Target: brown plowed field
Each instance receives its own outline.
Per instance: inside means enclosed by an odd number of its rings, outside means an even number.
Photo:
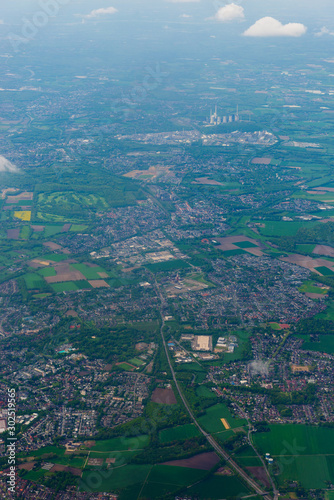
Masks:
[[[314,269],[320,267],[326,267],[333,270],[334,264],[333,262],[323,259],[317,259],[310,257],[298,254],[293,254],[286,257],[282,258],[283,261],[298,265],[305,268],[312,270],[318,274],[320,273]]]
[[[156,403],[164,404],[168,405],[172,405],[177,403],[174,393],[172,389],[166,389],[156,388],[153,393],[151,400]]]
[[[52,250],[61,250],[62,248],[62,246],[53,242],[44,242],[43,245],[51,249]],[[45,226],[40,226],[43,227]]]
[[[270,165],[272,158],[269,158],[263,157],[261,158],[255,158],[252,160],[252,164]]]
[[[106,281],[102,280],[88,280],[89,283],[93,288],[97,288],[110,287],[110,286]]]
[[[262,467],[246,467],[246,468],[254,477],[262,482],[266,487],[270,487],[270,482],[266,472],[264,468]]]
[[[11,229],[7,230],[7,238],[10,239],[19,239],[20,229]]]
[[[33,193],[31,192],[24,192],[17,195],[7,197],[6,203],[16,203],[20,201],[33,200]]]
[[[168,465],[173,466],[184,467],[203,470],[211,470],[220,460],[216,453],[212,452],[202,453],[186,459],[166,462],[162,465]]]
[[[81,469],[76,468],[72,467],[65,466],[60,464],[55,464],[52,468],[50,472],[69,472],[73,475],[77,476],[81,476],[82,472]]]
[[[312,253],[316,254],[321,255],[327,256],[334,257],[334,248],[324,245],[317,245],[313,251]]]
[[[210,179],[207,177],[202,177],[200,178],[196,178],[195,181],[197,182],[191,182],[194,184],[213,185],[216,186],[223,186],[224,184],[215,180],[211,179]]]

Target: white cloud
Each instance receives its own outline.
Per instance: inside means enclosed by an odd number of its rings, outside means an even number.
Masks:
[[[112,7],[108,7],[106,8],[102,8],[93,10],[88,14],[84,16],[81,16],[87,19],[94,18],[104,15],[109,15],[114,14],[118,12],[116,8]]]
[[[242,20],[245,18],[244,13],[244,8],[240,6],[233,3],[231,3],[219,9],[214,18],[215,19],[222,22],[227,22],[235,20]]]
[[[4,24],[4,20],[0,19],[0,25],[3,25]]]
[[[14,173],[18,173],[19,171],[18,167],[5,158],[4,156],[0,155],[0,172],[7,172]]]
[[[244,32],[244,36],[255,37],[299,37],[305,34],[308,28],[302,24],[298,23],[289,23],[284,25],[279,21],[271,17],[265,17],[260,19],[254,24]]]
[[[334,32],[329,30],[327,27],[322,27],[320,31],[316,33],[315,32],[315,36],[319,37],[327,35],[334,36]]]

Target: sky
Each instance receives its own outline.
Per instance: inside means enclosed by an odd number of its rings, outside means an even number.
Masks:
[[[64,46],[74,47],[73,40],[79,45],[92,43],[88,48],[105,49],[111,52],[128,53],[129,57],[148,50],[148,39],[151,43],[149,49],[161,58],[169,56],[173,51],[182,57],[193,56],[198,48],[201,58],[205,57],[205,50],[211,50],[209,55],[222,57],[224,46],[233,45],[241,53],[240,47],[269,47],[271,43],[284,47],[286,51],[290,51],[290,46],[300,50],[304,43],[307,51],[313,45],[324,43],[330,44],[334,39],[334,0],[163,0],[12,0],[8,2],[0,2],[0,51],[7,44],[7,51],[16,52],[16,48],[32,49],[37,41],[41,46],[44,40],[47,46],[64,51]],[[55,42],[62,33],[62,43]],[[215,40],[215,44],[206,44],[209,39]],[[22,38],[29,43],[21,43]]]
[[[0,9],[0,19],[5,23],[10,23],[26,16],[31,17],[42,9],[53,8],[58,9],[58,15],[62,18],[66,17],[68,21],[74,18],[78,21],[84,16],[88,16],[95,11],[100,11],[86,18],[96,21],[104,21],[108,18],[114,16],[121,20],[134,18],[138,20],[151,19],[160,20],[164,19],[169,22],[184,22],[209,23],[211,18],[212,22],[226,22],[216,17],[219,10],[230,6],[231,11],[243,12],[243,16],[238,18],[231,18],[228,22],[232,24],[237,22],[242,23],[242,28],[247,28],[263,17],[272,17],[283,23],[307,23],[311,29],[328,24],[328,28],[334,30],[334,0],[236,0],[232,2],[221,0],[12,0],[8,2],[1,2]],[[109,13],[114,9],[116,13]]]

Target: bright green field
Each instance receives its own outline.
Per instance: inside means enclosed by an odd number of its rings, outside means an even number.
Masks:
[[[334,335],[322,335],[320,338],[320,342],[315,342],[305,341],[302,346],[303,350],[313,351],[317,351],[332,354],[334,353]]]
[[[88,226],[86,225],[76,224],[72,224],[70,230],[72,232],[82,232],[86,230]]]
[[[257,457],[243,457],[239,458],[238,456],[238,463],[244,467],[262,467],[262,463],[260,459]]]
[[[65,455],[63,457],[59,457],[55,459],[51,459],[52,463],[54,462],[58,464],[71,466],[72,467],[83,468],[84,465],[86,461],[87,456],[87,452],[81,456]]]
[[[192,438],[200,435],[200,432],[194,424],[187,424],[171,428],[165,429],[159,432],[159,441],[162,443],[170,442],[176,440],[183,440]]]
[[[50,237],[54,235],[62,232],[63,224],[61,225],[45,225],[45,229],[43,235],[46,238]]]
[[[44,474],[48,471],[41,469],[37,470],[33,470],[25,473],[24,475],[24,479],[26,480],[33,481],[37,481],[44,476]]]
[[[333,276],[334,274],[334,272],[330,269],[324,266],[323,266],[315,268],[315,270],[316,270],[322,274],[324,276]]]
[[[265,228],[259,228],[260,233],[266,236],[274,236],[278,237],[283,236],[291,236],[295,235],[298,230],[302,227],[315,224],[311,222],[292,222],[286,221],[288,222],[282,221],[265,221]]]
[[[114,491],[118,489],[122,489],[137,484],[142,485],[151,469],[152,465],[126,465],[128,466],[110,469],[110,471],[104,471],[103,475],[100,471],[84,471],[82,479],[79,484],[80,490],[87,491],[107,491]]]
[[[244,467],[248,467],[257,466],[261,467],[262,463],[260,459],[256,455],[252,447],[248,445],[246,447],[241,450],[241,451],[236,453],[236,457],[238,462],[239,463]]]
[[[251,242],[247,241],[243,241],[235,243],[234,244],[234,245],[242,249],[252,248],[256,248],[257,246],[257,245]]]
[[[304,425],[290,424],[285,425],[270,425],[271,432],[261,433],[254,433],[253,438],[256,445],[263,454],[270,452],[273,456],[286,455],[308,455],[329,454],[334,456],[333,444],[334,440],[334,429],[323,427],[316,427]]]
[[[51,295],[50,293],[43,293],[39,294],[35,294],[34,293],[33,298],[38,299],[42,299]]]
[[[316,246],[315,244],[297,244],[296,247],[297,252],[299,252],[312,253]]]
[[[60,262],[68,259],[68,255],[51,253],[49,254],[44,255],[40,258],[43,260],[49,260],[53,262]]]
[[[197,395],[203,398],[216,399],[217,397],[218,396],[207,387],[203,385],[199,385],[201,386],[197,387],[196,392]]]
[[[140,498],[146,498],[154,500],[163,498],[164,495],[173,493],[185,486],[190,485],[195,483],[205,476],[208,472],[199,470],[194,473],[194,469],[188,468],[163,465],[154,465],[152,468],[145,482]]]
[[[25,240],[29,239],[30,233],[30,227],[28,226],[23,226],[20,231],[20,238]]]
[[[28,456],[39,457],[52,453],[58,455],[58,457],[63,457],[65,454],[66,449],[62,447],[51,446],[47,446],[45,447],[44,447],[29,453],[19,454],[19,456]]]
[[[28,273],[23,276],[23,278],[26,284],[28,290],[39,289],[41,289],[45,288],[45,282],[43,278],[36,273]]]
[[[175,492],[180,488],[196,482],[205,476],[208,472],[196,470],[194,475],[194,469],[159,465],[127,465],[127,466],[115,468],[110,471],[106,471],[102,474],[98,471],[85,471],[80,484],[80,490],[105,491],[114,491],[118,489],[126,489],[121,493],[120,500],[133,500],[139,497],[141,491],[140,498],[149,498],[150,500],[161,499],[164,494],[171,492]]]
[[[133,371],[134,368],[126,362],[124,362],[117,365],[117,367],[122,369],[126,371]]]
[[[57,293],[71,291],[83,290],[87,290],[92,289],[92,287],[87,281],[81,280],[83,281],[74,281],[58,283],[50,284],[51,288]]]
[[[176,485],[169,483],[159,483],[150,481],[146,483],[142,488],[141,492],[140,499],[145,499],[147,498],[151,500],[158,500],[165,497],[165,495],[170,494],[174,494],[180,489],[180,485]],[[135,498],[139,498],[136,496],[129,499]]]
[[[141,436],[128,438],[123,437],[119,437],[108,440],[98,441],[97,440],[95,446],[91,448],[91,451],[109,452],[112,451],[135,450],[142,449],[149,445],[149,435],[142,435]]]
[[[318,314],[315,318],[318,319],[323,319],[331,321],[334,321],[334,302],[330,301],[332,302],[329,302],[328,306],[325,310],[325,311]]]
[[[143,360],[137,358],[133,358],[129,360],[129,363],[139,367],[140,366],[144,365],[145,364]]]
[[[270,323],[270,325],[271,329],[272,329],[276,331],[280,331],[281,329],[280,325],[278,323],[272,322],[274,323]]]
[[[318,287],[314,286],[313,282],[305,282],[298,290],[304,293],[311,293],[326,294],[328,290],[324,290]]]
[[[227,440],[233,436],[235,436],[235,432],[231,429],[229,430],[225,430],[225,426],[223,431],[220,431],[214,434],[215,439],[216,439],[222,444],[226,442],[226,440]]]
[[[194,475],[194,469],[190,468],[173,466],[165,465],[155,465],[152,469],[148,478],[148,482],[165,484],[167,483],[180,486],[183,486],[197,482],[199,480],[207,474],[208,472],[197,469]]]
[[[333,482],[334,475],[333,464],[333,457],[317,456],[301,456],[290,459],[285,459],[289,462],[282,462],[281,467],[282,472],[278,478],[279,482],[282,484],[287,480],[289,481],[298,480],[304,488],[308,489],[325,488],[328,481]]]
[[[198,363],[190,362],[192,363],[188,363],[181,365],[180,364],[177,368],[177,371],[184,371],[189,372],[187,371],[194,372],[203,372],[205,371],[203,367],[197,364]]]
[[[186,493],[202,500],[219,500],[225,498],[234,496],[240,498],[245,496],[250,493],[237,477],[233,476],[223,476],[215,475],[196,485],[190,488]]]
[[[334,482],[334,452],[333,448],[334,436],[334,429],[301,425],[271,425],[271,432],[254,434],[253,438],[257,447],[263,454],[268,452],[271,453],[276,462],[280,466],[281,473],[278,478],[281,483],[287,480],[298,480],[306,488],[324,488],[326,481]]]
[[[61,283],[58,283],[50,284],[51,288],[57,293],[71,291],[75,291],[79,289],[75,283],[73,282],[65,282]]]
[[[242,419],[234,419],[231,414],[228,408],[223,404],[218,404],[211,407],[207,410],[205,415],[199,418],[198,420],[201,426],[205,427],[208,432],[217,432],[224,431],[225,427],[221,421],[222,417],[226,419],[231,428],[231,429],[241,427],[246,425],[246,420]]]
[[[46,267],[37,271],[37,272],[40,276],[45,277],[56,276],[56,272],[54,268],[52,267]]]
[[[236,249],[224,251],[223,254],[226,257],[234,256],[239,255],[245,254],[246,253],[245,250],[241,249]]]

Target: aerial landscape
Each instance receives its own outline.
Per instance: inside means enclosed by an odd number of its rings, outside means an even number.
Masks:
[[[0,475],[0,498],[16,500],[204,500],[277,499],[334,500],[334,6],[331,0],[245,0],[241,1],[185,0],[13,0],[0,7]]]

